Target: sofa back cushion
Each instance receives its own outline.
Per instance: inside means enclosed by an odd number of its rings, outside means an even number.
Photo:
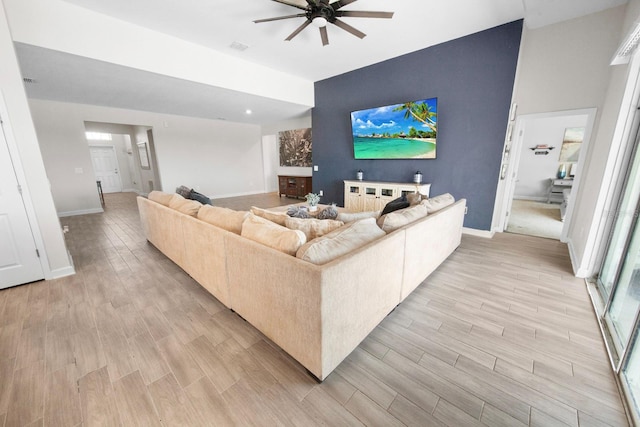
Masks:
[[[303,231],[308,241],[327,234],[336,229],[343,226],[345,222],[329,219],[323,220],[312,218],[305,219],[289,217],[285,219],[285,226],[290,229]]]
[[[160,191],[151,191],[148,195],[148,199],[155,202],[159,203],[165,206],[169,206],[169,204],[173,196],[173,193],[167,193]]]
[[[377,219],[380,215],[380,211],[366,211],[364,212],[339,212],[339,213],[336,219],[345,223],[349,223],[357,221],[362,219],[369,218],[373,218]]]
[[[236,211],[231,209],[220,207],[207,205],[203,205],[198,212],[197,218],[208,223],[234,233],[240,235],[242,230],[242,224],[249,214],[247,211]]]
[[[277,224],[285,227],[285,221],[288,216],[285,212],[274,212],[264,209],[252,206],[250,210],[255,215],[264,218]]]
[[[169,207],[180,212],[191,216],[196,217],[199,210],[202,206],[202,204],[196,201],[186,199],[178,194],[173,194],[171,199],[169,203]]]
[[[268,220],[250,213],[243,223],[241,233],[242,236],[277,250],[294,256],[300,247],[306,243],[306,236],[302,231],[296,230],[292,230]]]
[[[379,218],[377,222],[378,225],[384,232],[389,233],[398,229],[408,224],[426,216],[427,216],[427,209],[423,204],[419,204],[412,207],[392,212],[384,215]]]
[[[426,207],[429,214],[436,212],[456,202],[454,198],[450,193],[446,193],[428,199],[422,200],[420,204]]]
[[[296,252],[296,257],[309,262],[320,265],[331,261],[385,235],[385,233],[377,226],[374,218],[366,218],[351,223],[337,229],[332,232],[305,244]]]

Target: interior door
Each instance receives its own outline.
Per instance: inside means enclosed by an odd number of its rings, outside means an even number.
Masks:
[[[31,228],[22,197],[21,191],[6,141],[4,130],[2,128],[0,146],[0,289],[44,279],[44,275],[37,251]]]
[[[119,173],[119,167],[114,146],[90,146],[90,152],[93,166],[96,177],[96,180],[101,181],[102,189],[104,193],[122,192],[122,185]]]

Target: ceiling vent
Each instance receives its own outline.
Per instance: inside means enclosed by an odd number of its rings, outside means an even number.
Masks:
[[[24,83],[27,84],[34,84],[38,82],[36,80],[32,78],[24,77],[23,80]]]
[[[231,48],[242,52],[249,48],[249,46],[239,42],[235,41],[230,44],[232,45],[228,46]]]

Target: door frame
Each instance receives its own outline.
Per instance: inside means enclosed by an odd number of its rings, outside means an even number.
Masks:
[[[34,206],[33,206],[31,194],[16,141],[11,125],[8,110],[2,92],[0,92],[0,120],[2,123],[0,127],[0,131],[4,132],[4,136],[13,165],[16,177],[21,186],[23,202],[32,233],[35,245],[39,253],[39,261],[44,275],[43,279],[53,279],[54,275],[49,266],[49,262],[42,235]]]
[[[592,138],[597,110],[596,108],[558,111],[523,115],[517,117],[513,131],[514,137],[510,147],[508,140],[505,145],[505,153],[511,153],[512,155],[508,162],[504,176],[505,183],[501,192],[499,186],[496,201],[496,207],[500,206],[499,219],[496,231],[502,232],[506,230],[514,196],[519,165],[523,147],[523,143],[526,133],[526,125],[528,121],[565,116],[587,115],[587,119],[582,146],[580,150],[581,154],[577,163],[575,176],[571,194],[568,204],[560,240],[566,243],[574,210],[575,200],[579,190],[582,179],[581,175]]]

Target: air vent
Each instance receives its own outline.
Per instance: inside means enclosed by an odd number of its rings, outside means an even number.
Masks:
[[[249,46],[239,42],[235,41],[229,46],[231,48],[242,52],[249,48]]]
[[[27,84],[36,84],[37,82],[36,80],[32,78],[24,77],[23,80],[24,83]]]

